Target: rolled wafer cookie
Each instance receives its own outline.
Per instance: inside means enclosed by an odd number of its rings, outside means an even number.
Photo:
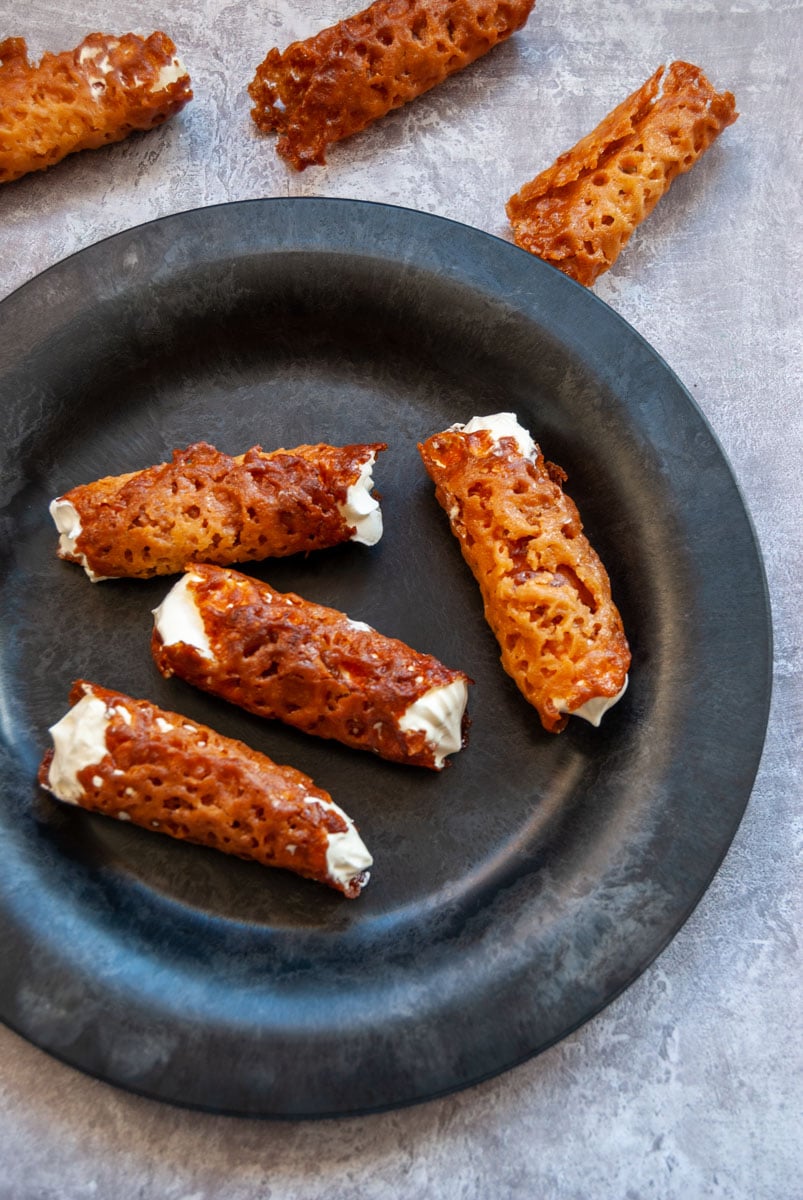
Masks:
[[[640,222],[647,217],[678,175],[691,169],[722,131],[738,118],[732,93],[717,93],[698,66],[676,60],[667,70],[663,66],[584,138],[510,198],[506,207],[516,243],[586,286],[611,267]]]
[[[350,540],[373,546],[383,534],[379,503],[372,495],[372,470],[377,454],[387,447],[382,443],[344,446],[307,445],[265,453],[258,445],[234,459],[201,441],[173,454],[172,461],[129,474],[108,477],[74,488],[51,502],[50,511],[60,535],[58,553],[62,559],[82,564],[93,582],[112,577],[145,578],[182,571],[188,562],[199,560],[225,564],[282,556],[325,548]]]
[[[397,107],[409,102],[468,65],[525,25],[535,0],[378,0],[366,9],[305,40],[291,44],[284,52],[271,48],[248,89],[253,102],[252,119],[263,132],[278,132],[277,153],[298,170],[325,162],[326,146],[355,134]]]
[[[37,66],[28,61],[25,39],[12,37],[0,42],[0,183],[13,181],[28,173],[46,169],[73,152],[100,147],[123,139],[133,132],[149,130],[177,114],[192,97],[190,78],[170,38],[158,30],[144,40],[131,32],[118,37],[94,32],[73,50],[57,54],[45,53]]]
[[[39,784],[64,802],[266,865],[280,867],[326,884],[353,899],[367,882],[372,859],[351,820],[313,780],[291,767],[279,765],[240,742],[145,701],[79,679],[70,692],[70,710],[50,731],[55,746],[46,752],[39,771]]]
[[[279,720],[316,736],[334,739],[356,749],[369,750],[392,761],[439,770],[466,741],[468,676],[333,609],[287,594],[233,570],[200,563],[191,567],[156,610],[151,652],[164,676],[173,675],[261,716]]]
[[[597,726],[604,712],[621,697],[626,687],[630,653],[619,612],[613,602],[607,572],[584,535],[576,506],[562,489],[565,472],[548,462],[512,412],[476,418],[428,438],[419,448],[425,466],[436,487],[436,497],[447,514],[464,556],[480,586],[486,618],[500,645],[502,665],[537,712],[546,731],[560,732],[571,715],[581,716]]]

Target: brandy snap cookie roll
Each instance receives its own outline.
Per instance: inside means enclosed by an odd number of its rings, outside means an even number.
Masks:
[[[666,70],[662,67],[575,146],[508,200],[507,211],[516,244],[555,266],[585,286],[590,285],[612,265],[638,225],[648,216],[678,174],[688,172],[724,129],[738,118],[731,92],[717,93],[697,66],[677,60]]]
[[[130,33],[117,37],[94,32],[73,50],[57,54],[45,53],[38,66],[28,62],[26,40],[13,37],[0,42],[0,182],[10,182],[30,172],[46,169],[73,152],[100,147],[124,139],[132,132],[148,130],[176,115],[192,97],[189,77],[169,36],[157,31],[145,39]]]
[[[372,859],[350,818],[308,777],[206,727],[144,701],[83,681],[77,681],[70,692],[70,711],[50,730],[54,748],[46,752],[39,771],[39,783],[61,801],[272,867],[281,867],[334,888],[353,899],[367,882]]]
[[[466,741],[468,676],[338,611],[274,589],[236,571],[202,564],[191,567],[156,610],[151,650],[162,674],[176,676],[265,718],[278,719],[305,732],[373,752],[391,761],[441,770],[448,755],[461,749]]]
[[[407,103],[473,62],[525,24],[535,0],[379,0],[364,10],[303,41],[293,43],[283,52],[271,48],[248,89],[254,104],[251,117],[262,132],[278,132],[277,153],[298,170],[325,162],[326,146],[357,133],[392,110]]]
[[[373,546],[383,535],[379,502],[372,496],[372,470],[377,454],[387,447],[382,443],[344,446],[307,445],[265,453],[258,445],[234,459],[201,441],[173,454],[172,461],[129,474],[108,477],[74,488],[51,502],[50,511],[60,535],[58,551],[60,558],[83,565],[92,582],[113,577],[145,578],[182,571],[188,562],[199,560],[223,564],[282,556],[330,547],[349,540]]]
[[[624,694],[631,657],[605,569],[584,535],[577,508],[560,486],[566,477],[560,468],[544,461],[541,451],[511,412],[476,418],[429,438],[419,448],[425,466],[436,487],[436,495],[482,592],[486,618],[499,643],[503,667],[538,712],[545,730],[559,732],[572,714],[598,725],[604,712]]]

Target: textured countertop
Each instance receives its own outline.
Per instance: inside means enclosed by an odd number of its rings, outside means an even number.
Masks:
[[[437,213],[507,238],[504,199],[592,126],[661,63],[680,57],[701,65],[717,87],[734,90],[741,116],[690,175],[681,178],[595,290],[655,347],[691,390],[733,464],[765,554],[775,627],[775,692],[764,757],[745,818],[721,869],[688,923],[644,975],[598,1016],[543,1055],[491,1081],[438,1101],[370,1117],[305,1123],[240,1120],[179,1110],[118,1091],[57,1062],[0,1027],[0,1199],[158,1198],[166,1200],[309,1200],[313,1198],[594,1198],[785,1198],[803,1195],[801,1142],[800,873],[794,850],[800,844],[801,578],[799,207],[800,8],[780,0],[648,0],[636,5],[623,0],[540,0],[525,30],[449,83],[329,153],[329,165],[294,175],[252,127],[244,88],[265,52],[350,14],[343,0],[281,0],[261,7],[236,0],[47,3],[0,0],[0,36],[25,35],[33,54],[72,47],[89,32],[164,29],[174,38],[191,71],[196,98],[169,126],[0,189],[0,297],[72,252],[140,222],[189,208],[251,197],[322,195],[378,200]]]

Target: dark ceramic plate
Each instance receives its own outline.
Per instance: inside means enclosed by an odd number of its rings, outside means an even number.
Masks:
[[[761,751],[769,697],[770,641],[765,581],[751,525],[723,453],[687,392],[650,347],[595,296],[517,249],[475,230],[420,213],[350,201],[307,199],[240,203],[173,216],[97,244],[44,273],[0,305],[2,448],[2,806],[0,810],[1,1016],[34,1043],[96,1076],[154,1097],[238,1114],[339,1114],[407,1103],[478,1081],[539,1051],[589,1018],[639,975],[679,928],[716,872],[746,805]],[[386,536],[373,550],[356,545],[252,568],[262,579],[346,610],[473,676],[471,743],[443,775],[394,766],[259,720],[158,675],[149,656],[150,611],[168,588],[164,581],[90,584],[81,570],[56,560],[47,502],[70,485],[164,460],[174,448],[202,438],[229,452],[312,441],[388,441],[375,478],[384,498]],[[513,409],[570,477],[568,488],[609,571],[634,652],[629,693],[596,730],[576,719],[561,736],[549,736],[502,670],[475,588],[417,457],[416,441],[459,419]],[[35,786],[36,767],[77,675],[157,701],[311,773],[357,821],[375,857],[374,878],[359,901],[348,902],[318,885],[61,806]]]

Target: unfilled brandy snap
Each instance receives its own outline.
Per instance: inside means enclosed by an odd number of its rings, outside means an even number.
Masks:
[[[253,101],[252,118],[261,131],[278,133],[277,153],[297,170],[325,162],[326,147],[366,128],[371,123],[422,94],[482,56],[525,24],[536,0],[378,0],[363,11],[303,41],[294,42],[283,53],[273,47],[258,69],[248,90]]]
[[[734,96],[729,92],[717,93],[698,66],[676,60],[668,69],[662,67],[569,151],[510,198],[506,207],[516,243],[586,286],[611,267],[638,225],[650,214],[678,174],[688,172],[726,127],[737,119]]]

